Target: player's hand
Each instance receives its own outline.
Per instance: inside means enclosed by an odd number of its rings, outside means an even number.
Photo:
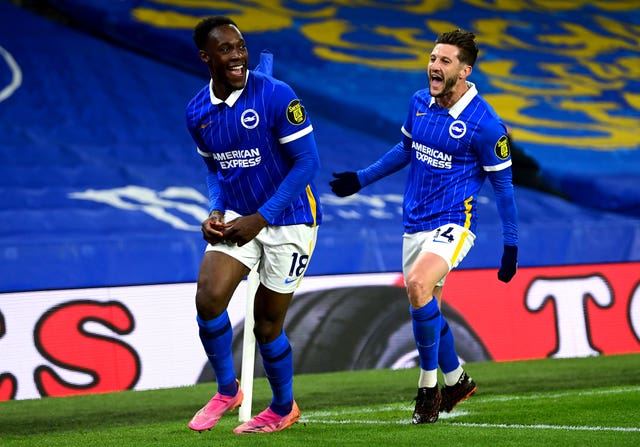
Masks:
[[[201,229],[203,235],[203,239],[212,245],[223,241],[224,231],[227,226],[224,222],[224,215],[221,211],[215,210],[210,213],[209,217],[202,222]]]
[[[362,187],[358,179],[357,173],[352,171],[346,171],[348,172],[334,173],[332,174],[335,179],[329,182],[333,193],[339,197],[345,197],[354,194],[359,191]]]
[[[210,213],[209,217],[202,222],[201,226],[201,230],[203,234],[203,238],[209,243],[214,244],[218,242],[222,239],[225,226],[224,219],[224,212],[217,210],[215,210]]]
[[[503,282],[507,283],[513,278],[516,273],[517,269],[517,246],[504,245],[504,249],[503,254],[501,260],[501,264],[500,268],[498,272],[498,279]]]
[[[230,221],[224,231],[224,240],[235,243],[239,246],[241,246],[252,240],[268,223],[264,217],[259,213],[257,212],[247,216],[242,216]]]

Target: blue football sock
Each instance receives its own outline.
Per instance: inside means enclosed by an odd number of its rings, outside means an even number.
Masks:
[[[440,311],[435,296],[428,304],[418,309],[410,309],[411,316],[415,341],[419,356],[421,369],[428,371],[436,370],[438,366],[438,353],[440,337]]]
[[[225,310],[220,316],[210,320],[202,320],[198,315],[197,320],[199,328],[199,335],[206,354],[214,371],[218,385],[218,392],[222,394],[232,396],[237,393],[237,387],[235,371],[232,353],[232,340],[233,334],[231,324],[227,313]]]
[[[265,372],[273,393],[273,398],[270,406],[273,411],[282,416],[288,415],[291,411],[293,403],[293,358],[292,349],[284,330],[277,339],[265,344],[258,343],[259,350],[261,355]]]
[[[440,342],[438,356],[438,363],[441,369],[444,374],[451,372],[457,369],[460,365],[459,359],[454,344],[454,339],[453,334],[443,314],[441,317]]]

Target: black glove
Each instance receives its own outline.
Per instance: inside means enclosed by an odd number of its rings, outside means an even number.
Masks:
[[[504,249],[503,254],[501,260],[501,264],[500,268],[498,272],[498,279],[503,282],[507,283],[513,278],[516,273],[517,269],[517,246],[504,245]]]
[[[329,183],[334,194],[340,197],[345,197],[354,194],[359,191],[362,187],[358,179],[357,173],[352,171],[336,173],[331,174],[336,178]]]

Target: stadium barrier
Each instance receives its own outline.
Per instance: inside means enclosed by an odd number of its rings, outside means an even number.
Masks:
[[[0,400],[18,399],[185,386],[214,379],[198,338],[194,304],[195,283],[39,291],[0,294]],[[640,352],[640,263],[625,263],[533,268],[522,268],[509,284],[497,282],[495,269],[453,271],[447,279],[443,309],[455,336],[458,353],[463,361],[508,361],[543,358],[579,357]],[[418,365],[410,328],[408,305],[400,273],[310,276],[304,279],[293,301],[287,317],[286,330],[294,349],[294,366],[297,374],[360,369],[413,367]],[[234,330],[234,358],[240,375],[247,288],[245,280],[230,302],[229,313]],[[259,362],[255,362],[254,377],[264,376]]]

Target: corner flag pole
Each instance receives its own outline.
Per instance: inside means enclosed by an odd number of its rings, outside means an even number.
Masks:
[[[246,422],[251,419],[252,399],[255,357],[256,339],[253,331],[254,327],[254,315],[253,311],[254,299],[259,283],[259,278],[256,267],[249,274],[247,278],[247,289],[246,310],[244,324],[244,332],[242,350],[241,382],[244,398],[239,410],[239,422]]]
[[[254,315],[253,310],[255,294],[259,285],[259,277],[256,266],[249,274],[247,278],[247,289],[246,310],[244,324],[244,332],[242,350],[241,383],[242,389],[244,394],[244,398],[239,410],[239,422],[248,422],[251,418],[253,385],[256,342],[254,332]],[[273,64],[273,54],[267,50],[263,50],[260,56],[260,61],[255,70],[272,76]]]

